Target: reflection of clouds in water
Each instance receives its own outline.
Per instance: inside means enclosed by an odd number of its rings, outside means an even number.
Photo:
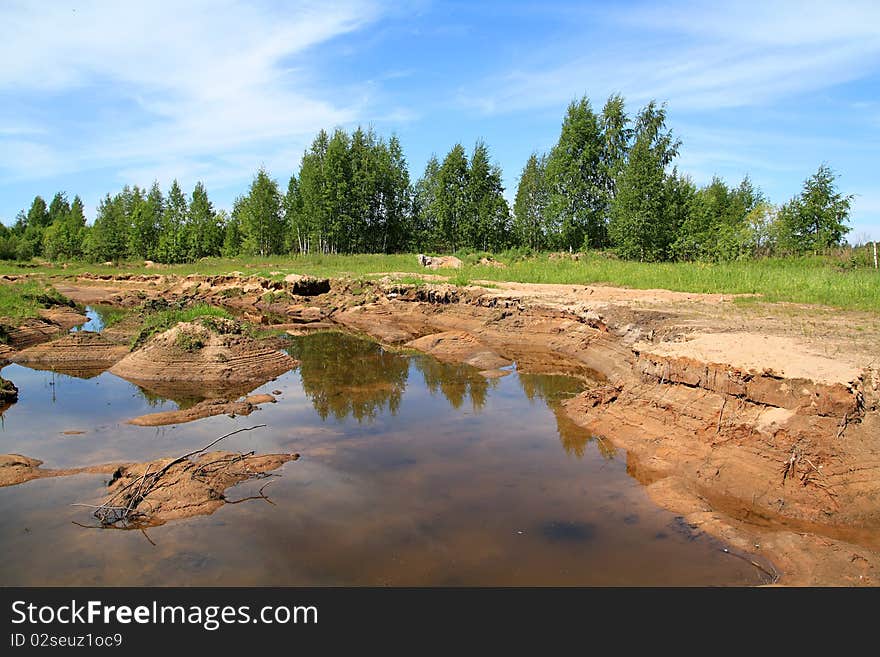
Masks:
[[[13,451],[45,460],[47,467],[152,459],[182,454],[234,429],[263,423],[268,427],[226,439],[218,448],[232,451],[299,452],[303,457],[280,468],[266,490],[275,506],[259,501],[223,506],[211,516],[193,518],[147,530],[155,548],[138,532],[79,529],[70,520],[89,521],[89,510],[69,507],[70,502],[101,500],[103,475],[87,475],[36,481],[0,491],[0,584],[190,585],[461,584],[615,584],[623,572],[631,583],[720,583],[744,580],[740,560],[719,561],[717,547],[683,540],[667,530],[672,516],[652,506],[639,483],[628,477],[623,459],[607,460],[586,432],[569,420],[557,402],[581,389],[582,382],[567,378],[516,373],[489,382],[469,367],[441,363],[428,357],[389,353],[369,341],[337,335],[293,343],[301,366],[256,389],[259,393],[281,390],[277,404],[267,404],[247,417],[216,416],[188,424],[154,428],[125,425],[124,420],[148,411],[148,402],[135,387],[108,374],[91,381],[63,379],[52,404],[43,373],[16,372],[25,393],[23,406],[7,410],[10,421],[0,440]],[[251,482],[229,490],[230,499],[245,497],[265,482]],[[90,430],[87,435],[63,437],[53,432],[73,428]],[[626,521],[637,512],[640,523]]]

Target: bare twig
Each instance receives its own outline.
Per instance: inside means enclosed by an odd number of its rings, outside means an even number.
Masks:
[[[125,485],[115,492],[107,502],[101,505],[94,505],[77,503],[76,506],[85,506],[96,509],[93,514],[105,528],[120,523],[128,524],[144,515],[137,510],[150,493],[162,487],[161,479],[173,467],[196,455],[203,453],[224,439],[239,433],[265,427],[265,423],[249,427],[241,428],[218,437],[200,449],[194,450],[172,460],[154,472],[150,473],[151,464],[147,465],[142,476]],[[226,467],[254,453],[252,452],[230,458],[226,457],[202,465],[193,473],[193,477],[204,472],[208,466],[224,462]],[[126,495],[127,491],[136,486],[134,493]]]

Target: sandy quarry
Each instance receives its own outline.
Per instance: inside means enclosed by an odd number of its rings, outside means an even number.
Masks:
[[[225,306],[249,321],[296,333],[338,327],[363,333],[391,347],[425,351],[443,360],[470,363],[491,377],[513,362],[520,370],[580,375],[595,383],[589,390],[565,403],[565,411],[573,421],[627,452],[627,471],[645,485],[654,502],[682,515],[690,525],[773,563],[782,584],[873,585],[880,579],[880,365],[880,318],[874,315],[790,304],[769,304],[732,297],[597,286],[498,284],[458,288],[434,281],[420,286],[401,284],[393,274],[369,284],[342,281],[298,283],[232,275],[178,277],[163,275],[82,276],[53,282],[60,291],[81,303],[106,303],[134,307],[146,300],[199,301]],[[147,364],[146,348],[115,363],[113,371],[140,374]],[[150,372],[158,384],[175,377],[174,359],[159,359]],[[167,348],[177,339],[175,334],[153,338]],[[221,396],[217,406],[238,400]],[[265,374],[276,371],[271,357]]]

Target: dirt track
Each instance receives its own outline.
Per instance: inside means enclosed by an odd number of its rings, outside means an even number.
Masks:
[[[657,503],[684,516],[690,524],[775,563],[784,584],[877,584],[880,576],[880,414],[878,410],[880,319],[872,315],[785,304],[741,303],[729,296],[631,290],[599,286],[499,284],[495,288],[401,285],[391,276],[367,286],[334,281],[329,291],[263,279],[228,276],[178,278],[161,276],[87,277],[56,282],[59,291],[80,302],[135,306],[150,298],[197,300],[226,306],[250,320],[296,332],[338,326],[362,332],[385,344],[423,350],[441,359],[472,363],[491,377],[511,361],[524,371],[576,374],[592,379],[597,386],[566,403],[566,412],[577,423],[627,451],[627,468]]]

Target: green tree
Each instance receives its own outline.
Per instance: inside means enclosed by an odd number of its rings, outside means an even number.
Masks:
[[[186,259],[190,261],[194,261],[204,257],[220,255],[223,237],[213,206],[208,197],[207,190],[202,182],[196,182],[189,205],[184,235]]]
[[[247,195],[239,199],[234,209],[234,216],[239,221],[242,240],[242,252],[251,255],[268,256],[282,252],[284,241],[284,226],[281,203],[281,195],[276,181],[261,167],[252,181]]]
[[[188,213],[187,200],[176,179],[172,183],[162,214],[157,251],[157,260],[166,263],[178,263],[184,261],[186,253],[183,230]]]
[[[552,239],[557,248],[579,249],[584,244],[594,247],[602,247],[606,244],[605,197],[600,172],[604,143],[599,117],[595,114],[587,98],[583,97],[578,101],[570,103],[562,127],[559,139],[550,152],[546,166],[546,179],[549,192],[548,213]]]
[[[764,202],[763,196],[746,176],[737,188],[729,188],[725,182],[716,176],[709,184],[696,192],[688,215],[682,223],[678,236],[672,247],[673,256],[680,260],[728,261],[751,256],[755,247],[755,237],[749,218],[751,213],[759,204]]]
[[[288,232],[285,250],[308,254],[309,232],[309,223],[304,216],[302,197],[296,175],[294,174],[289,179],[287,191],[282,200],[282,210],[285,224]]]
[[[538,157],[537,153],[532,153],[527,161],[520,178],[514,205],[514,232],[517,243],[535,250],[545,249],[547,245],[546,224],[547,219],[548,193],[545,178],[546,156]]]
[[[64,258],[69,259],[78,258],[84,255],[83,248],[86,232],[83,204],[79,196],[75,196],[66,213],[59,215],[45,231],[43,237],[43,254],[52,259]]]
[[[336,129],[329,141],[324,163],[324,200],[326,211],[326,240],[322,247],[322,252],[327,253],[345,252],[349,247],[352,235],[348,231],[351,221],[352,206],[351,201],[352,178],[351,173],[350,143],[348,135],[342,129]]]
[[[444,249],[455,251],[465,244],[465,231],[469,207],[468,193],[469,177],[469,167],[465,151],[461,144],[456,144],[445,157],[437,176],[437,184],[434,213],[437,218],[438,235],[440,239],[439,246]]]
[[[235,257],[241,254],[241,245],[242,241],[240,229],[240,223],[234,211],[232,216],[228,216],[223,209],[217,215],[223,226],[223,243],[221,249],[222,256],[228,258]]]
[[[387,174],[384,183],[383,201],[386,213],[384,225],[382,251],[386,252],[404,249],[409,241],[411,230],[413,194],[408,167],[401,143],[395,134],[391,136],[386,149],[388,160]]]
[[[70,212],[70,205],[64,192],[57,192],[49,205],[46,217],[46,227],[47,227],[58,221],[66,219]]]
[[[118,261],[125,257],[127,250],[126,236],[127,238],[124,196],[119,194],[112,198],[108,193],[99,204],[94,224],[88,234],[89,238],[86,245],[87,255],[94,261]]]
[[[666,177],[666,168],[677,154],[680,143],[665,127],[666,110],[652,102],[639,113],[635,129],[635,139],[617,182],[617,190],[611,206],[609,229],[609,235],[618,253],[624,258],[645,261],[664,260],[668,255],[670,246],[675,237],[676,226],[671,223],[672,215],[666,206],[668,199]]]
[[[432,154],[427,163],[423,175],[417,182],[414,189],[412,215],[413,213],[413,221],[410,244],[413,249],[420,252],[433,250],[439,241],[440,225],[437,213],[439,206],[438,199],[439,195],[440,163],[436,156]]]
[[[623,97],[617,93],[608,98],[602,112],[600,119],[603,138],[598,178],[603,207],[606,213],[610,212],[610,206],[616,194],[616,184],[626,160],[629,149],[633,131],[630,127],[630,122],[625,110],[625,103]]]
[[[483,141],[477,141],[468,168],[467,201],[468,205],[462,228],[462,235],[465,245],[478,250],[494,250],[506,247],[509,237],[510,210],[503,195],[502,176],[500,168],[491,164],[488,147]]]
[[[33,201],[29,210],[28,210],[25,228],[38,228],[43,229],[48,226],[51,221],[51,217],[45,201],[41,196],[36,196]]]
[[[327,149],[329,144],[329,135],[322,129],[315,138],[310,148],[302,158],[298,183],[301,211],[295,218],[296,223],[292,228],[296,235],[302,253],[308,253],[315,249],[324,252],[329,226],[329,209],[326,197],[326,177],[325,170]]]
[[[830,247],[841,244],[844,237],[851,229],[848,225],[852,195],[843,195],[837,189],[835,172],[826,164],[822,164],[816,173],[804,181],[802,192],[780,208],[779,215],[781,246],[787,250],[801,253],[810,251],[818,253]]]
[[[129,254],[145,260],[161,259],[158,251],[160,230],[162,226],[165,206],[162,192],[157,181],[154,181],[145,198],[142,197],[133,209],[131,218],[128,245]]]

